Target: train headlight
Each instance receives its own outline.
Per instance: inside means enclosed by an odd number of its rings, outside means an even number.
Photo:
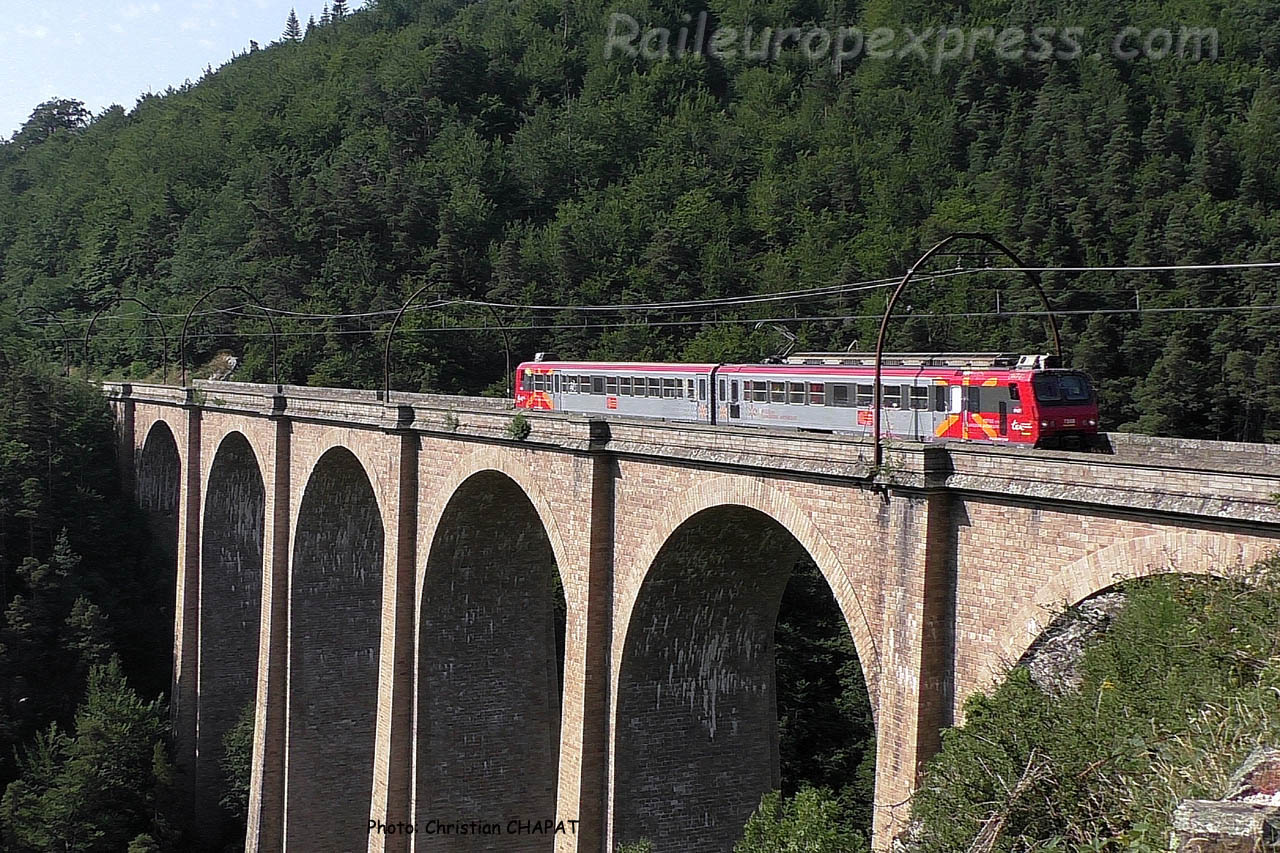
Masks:
[[[1040,427],[1043,428],[1047,428],[1050,426],[1050,422],[1042,420],[1041,422],[1040,420]]]
[[[1087,419],[1087,425],[1090,426],[1097,426],[1097,421],[1093,419],[1089,419],[1088,421]]]

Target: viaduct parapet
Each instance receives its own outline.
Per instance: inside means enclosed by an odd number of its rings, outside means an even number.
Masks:
[[[869,443],[848,436],[528,412],[529,435],[518,441],[507,400],[395,394],[388,405],[372,392],[207,382],[192,388],[113,384],[106,389],[119,420],[124,468],[139,502],[174,545],[177,573],[173,707],[180,763],[205,842],[219,844],[222,736],[251,707],[255,724],[247,850],[602,851],[645,837],[660,851],[729,851],[762,793],[778,785],[773,633],[783,589],[798,558],[807,555],[821,570],[846,621],[868,685],[877,733],[874,845],[881,851],[904,825],[921,763],[937,750],[941,729],[958,722],[965,698],[1003,676],[1062,608],[1125,580],[1161,572],[1228,574],[1280,548],[1280,447],[1111,436],[1112,455],[950,444],[890,446],[883,466],[873,470]],[[416,825],[412,834],[369,832],[371,823]],[[469,834],[439,834],[443,825],[473,822]]]

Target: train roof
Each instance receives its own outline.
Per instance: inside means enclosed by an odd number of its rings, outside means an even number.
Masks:
[[[545,361],[528,361],[518,365],[522,369],[623,373],[708,373],[717,367],[720,374],[745,374],[787,376],[813,375],[866,377],[874,363],[860,361],[861,354],[832,354],[842,356],[842,361],[816,361],[807,356],[798,356],[783,363],[739,364],[647,362]],[[1044,369],[1041,356],[1002,356],[998,359],[978,358],[992,354],[932,354],[925,357],[912,354],[887,354],[882,365],[882,375],[886,377],[919,376],[954,376],[965,372],[990,375],[1018,375],[1019,380],[1027,378],[1030,371]]]
[[[708,372],[719,365],[715,363],[628,362],[554,361],[529,361],[518,365],[523,369],[570,369],[588,371],[642,372],[648,373],[677,372],[683,373],[694,372]]]

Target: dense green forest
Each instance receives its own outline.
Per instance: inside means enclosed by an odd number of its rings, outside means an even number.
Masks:
[[[381,381],[381,332],[410,291],[528,306],[490,311],[456,306],[410,313],[394,364],[395,388],[500,393],[506,364],[497,321],[511,327],[514,359],[549,350],[566,357],[757,359],[778,349],[780,337],[749,322],[762,317],[823,319],[789,323],[806,349],[870,344],[884,288],[743,307],[587,313],[556,306],[632,304],[762,294],[870,281],[900,274],[936,239],[959,228],[993,232],[1033,264],[1148,266],[1280,259],[1280,221],[1277,217],[1280,8],[1263,0],[1118,4],[1088,0],[1050,8],[1034,0],[706,3],[491,0],[464,5],[432,0],[378,0],[366,9],[241,56],[183,88],[90,118],[75,102],[46,103],[0,152],[0,274],[4,312],[36,325],[54,311],[65,325],[33,330],[53,358],[64,335],[77,362],[85,320],[115,296],[138,297],[165,316],[171,356],[182,313],[211,285],[241,285],[273,309],[343,318],[280,317],[282,382],[377,387]],[[1100,378],[1106,427],[1211,438],[1273,440],[1280,436],[1280,354],[1275,311],[1233,309],[1280,304],[1274,271],[1049,273],[1044,283],[1062,316],[1069,359]],[[864,54],[836,68],[785,43],[774,59],[604,55],[611,11],[674,31],[705,10],[711,27],[891,27],[902,34],[940,27],[1079,27],[1082,49],[1071,59],[1009,58],[984,40],[948,63],[896,47],[886,59]],[[901,349],[1046,350],[1041,317],[991,314],[1039,307],[1017,276],[985,272],[923,282],[907,298],[891,344]],[[128,302],[101,324],[87,355],[94,371],[152,377],[162,360],[156,325]],[[187,360],[199,364],[221,348],[244,356],[238,379],[270,379],[271,350],[259,310],[196,317]],[[1217,27],[1216,55],[1115,57],[1110,44],[1126,28]],[[979,266],[1002,258],[943,258],[942,266]],[[243,306],[243,295],[222,292],[207,307]]]
[[[1037,0],[651,3],[586,0],[375,0],[360,11],[252,48],[193,84],[93,116],[71,94],[43,105],[0,150],[0,552],[0,785],[11,782],[0,806],[5,849],[181,849],[158,695],[166,688],[173,576],[118,493],[109,416],[92,389],[58,379],[31,354],[72,361],[88,375],[157,379],[172,362],[183,313],[210,287],[227,285],[194,320],[184,361],[201,365],[223,350],[241,358],[235,379],[268,380],[273,372],[269,324],[242,292],[279,313],[281,382],[378,388],[385,330],[408,295],[425,287],[423,302],[474,301],[408,313],[398,335],[392,385],[402,389],[501,394],[506,386],[503,324],[516,361],[547,350],[565,357],[755,360],[776,352],[783,340],[757,320],[786,324],[806,350],[870,345],[886,300],[882,279],[900,276],[931,244],[957,229],[991,232],[1033,265],[1111,267],[1280,260],[1280,6],[1263,1],[1040,4]],[[1045,274],[1044,283],[1060,316],[1069,361],[1099,379],[1105,427],[1234,440],[1280,441],[1280,285],[1273,269]],[[792,579],[777,630],[783,797],[767,800],[743,839],[752,851],[820,825],[828,848],[848,850],[866,821],[873,744],[865,687],[823,580],[804,567]],[[771,58],[605,54],[612,12],[675,31],[708,12],[708,27],[931,30],[1079,27],[1083,49],[1074,58],[1007,58],[988,41],[944,63],[928,53],[811,62],[793,43]],[[1061,759],[1054,780],[1079,784],[1076,742],[1036,726],[1061,711],[1017,676],[992,697],[979,699],[934,766],[920,809],[930,849],[962,849],[982,818],[982,764],[1025,765],[1032,750]],[[890,343],[895,349],[1047,351],[1049,338],[1022,279],[980,269],[1002,257],[948,255],[908,293]],[[1073,737],[1106,750],[1086,716],[1090,702],[1126,715],[1180,695],[1113,691],[1113,669],[1146,684],[1123,638],[1097,654]],[[1216,56],[1114,56],[1111,40],[1125,28],[1216,27]],[[1096,813],[1039,814],[1011,802],[1007,838],[1102,844],[1076,830]],[[1234,674],[1203,659],[1162,661],[1206,681],[1184,698],[1257,697],[1271,669]],[[1157,586],[1132,623],[1158,633],[1209,593]],[[1163,814],[1156,806],[1103,802],[1116,839]],[[1166,748],[1121,728],[1117,767]],[[1011,721],[1032,726],[983,754],[974,739]],[[743,305],[697,301],[828,288],[826,292]],[[129,788],[96,788],[92,771],[109,757]],[[582,311],[574,307],[674,303],[684,307]],[[88,318],[109,308],[82,354]],[[1175,731],[1180,704],[1157,719]],[[161,314],[161,328],[129,297]]]
[[[1185,798],[1217,799],[1232,793],[1229,780],[1240,762],[1258,746],[1276,747],[1280,737],[1280,557],[1224,579],[1161,576],[1127,584],[1128,600],[1107,633],[1087,647],[1080,662],[1080,688],[1058,697],[1047,695],[1021,667],[989,695],[975,695],[965,704],[965,726],[945,732],[942,752],[931,761],[912,811],[919,824],[912,853],[949,853],[967,849],[986,824],[999,826],[982,849],[995,853],[1161,853],[1168,850],[1173,809]]]
[[[165,737],[167,716],[157,698],[169,687],[173,586],[172,556],[155,547],[142,515],[122,496],[116,463],[114,423],[102,397],[92,386],[58,377],[9,341],[0,348],[0,607],[0,835],[0,848],[9,852],[122,850],[136,840],[139,853],[152,844],[178,842],[182,820],[175,803]]]

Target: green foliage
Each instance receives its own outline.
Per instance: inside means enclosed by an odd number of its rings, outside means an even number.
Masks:
[[[775,651],[780,764],[783,795],[790,796],[805,788],[822,788],[835,793],[840,825],[860,832],[869,833],[874,789],[875,753],[875,731],[869,695],[849,629],[824,577],[812,561],[805,559],[795,568],[784,593],[775,630]]]
[[[1183,797],[1223,797],[1230,772],[1255,746],[1280,744],[1280,721],[1274,694],[1280,678],[1280,559],[1273,558],[1246,575],[1218,581],[1167,575],[1130,584],[1128,604],[1105,635],[1088,648],[1082,660],[1083,685],[1079,693],[1053,700],[1041,692],[1021,667],[990,695],[974,695],[965,706],[965,725],[945,733],[942,751],[929,765],[912,813],[922,824],[921,853],[966,850],[987,820],[1001,822],[994,851],[1082,850],[1137,851],[1163,849],[1174,807]]]
[[[73,842],[74,828],[32,828],[22,815],[33,809],[51,815],[61,797],[99,795],[71,784],[68,767],[83,770],[97,755],[86,752],[96,743],[107,743],[121,761],[130,762],[128,750],[136,747],[152,759],[154,732],[139,726],[128,732],[99,732],[94,728],[101,716],[131,715],[114,652],[119,652],[133,681],[153,696],[168,685],[171,638],[167,602],[172,596],[172,565],[153,551],[142,518],[121,495],[114,450],[116,439],[111,415],[97,389],[47,373],[12,344],[0,349],[0,599],[4,607],[0,628],[0,789],[8,786],[11,794],[0,832],[21,835],[17,849],[43,849],[40,832],[61,833]],[[117,850],[152,823],[127,808],[106,833],[121,837]],[[86,736],[83,742],[60,734],[74,726]],[[113,695],[123,704],[114,709],[102,706]],[[14,758],[25,753],[28,757],[20,767]],[[79,703],[83,719],[72,718]]]
[[[242,828],[247,818],[255,722],[255,705],[251,703],[245,707],[236,724],[223,737],[223,755],[219,762],[225,778],[225,792],[220,799],[220,804],[236,821]]]
[[[90,672],[85,698],[76,713],[73,736],[62,733],[55,724],[39,736],[21,764],[22,776],[8,786],[0,803],[0,817],[6,849],[21,853],[28,851],[78,851],[119,850],[139,841],[137,827],[149,827],[152,838],[169,834],[161,808],[168,800],[169,771],[163,747],[165,728],[162,710],[156,702],[146,703],[129,687],[116,656],[105,664],[96,666]]]
[[[803,787],[792,797],[784,798],[776,791],[764,795],[758,808],[745,825],[743,838],[734,846],[734,853],[859,853],[868,849],[862,836],[846,827],[841,820],[842,806],[826,788]]]
[[[701,299],[835,285],[899,275],[934,239],[958,228],[990,230],[1030,261],[1063,264],[1159,264],[1274,259],[1280,247],[1278,128],[1280,97],[1270,45],[1280,43],[1280,20],[1259,0],[1224,10],[1151,0],[1126,8],[1124,26],[1212,25],[1220,29],[1221,52],[1215,61],[1114,59],[1107,36],[1120,27],[1115,6],[1091,0],[1060,12],[1007,3],[965,5],[776,3],[757,10],[726,1],[708,7],[713,23],[765,26],[1024,26],[1079,26],[1102,56],[1095,62],[1004,62],[987,48],[937,69],[909,57],[860,61],[840,74],[790,53],[776,61],[607,59],[600,48],[612,4],[597,0],[548,9],[535,0],[470,3],[385,0],[349,14],[338,5],[300,40],[293,19],[285,43],[245,53],[193,84],[87,120],[73,101],[41,105],[15,141],[0,145],[0,317],[32,304],[81,321],[112,296],[137,295],[163,313],[181,313],[213,283],[237,282],[277,309],[366,316],[322,321],[280,317],[282,382],[380,387],[380,337],[392,312],[416,288],[430,283],[439,295],[542,305]],[[1162,313],[1063,316],[1068,357],[1096,373],[1106,425],[1223,439],[1280,439],[1280,351],[1269,306],[1280,303],[1275,275],[1252,272],[1048,275],[1044,284],[1063,310],[1158,308]],[[790,323],[806,349],[873,341],[884,292],[872,289],[804,303],[620,319],[620,328],[593,328],[571,311],[503,309],[516,358],[547,350],[563,357],[757,359],[777,349],[769,333],[748,331],[756,319],[790,313],[834,319]],[[1017,278],[984,274],[916,284],[908,296],[911,314],[955,314],[894,324],[889,343],[895,349],[1044,350],[1048,338],[1038,317],[958,316],[994,310],[1038,307]],[[397,336],[392,383],[402,389],[473,393],[497,387],[506,369],[503,338],[486,311],[455,307],[409,314]],[[241,356],[243,379],[270,378],[270,342],[258,311],[194,317],[184,361],[199,365],[224,347]],[[95,335],[89,358],[102,373],[137,375],[160,364],[161,346],[141,312],[125,312]],[[647,25],[683,23],[668,7],[640,1],[625,9]],[[1258,305],[1253,313],[1189,314],[1164,309]],[[53,333],[30,327],[33,343]]]
[[[653,853],[653,843],[647,840],[643,839],[632,843],[616,845],[615,853]]]
[[[513,417],[506,429],[507,434],[516,441],[523,441],[527,439],[531,433],[532,429],[529,419],[525,416],[523,412],[517,412]]]

